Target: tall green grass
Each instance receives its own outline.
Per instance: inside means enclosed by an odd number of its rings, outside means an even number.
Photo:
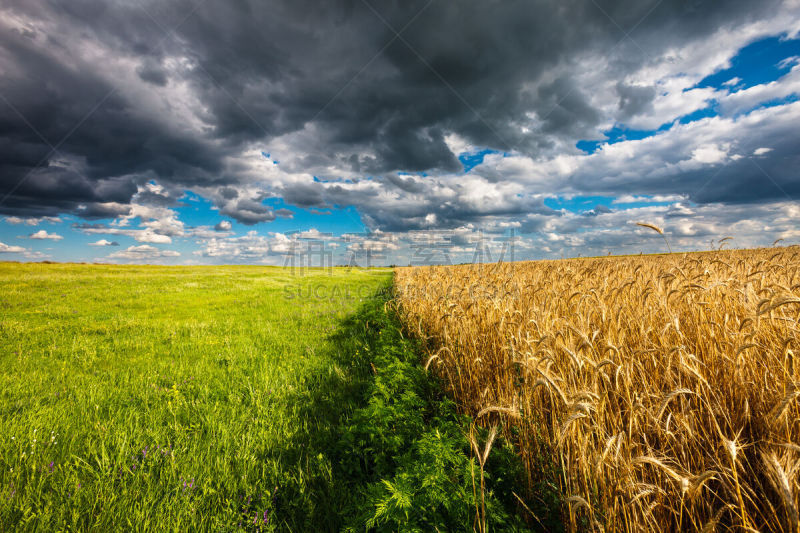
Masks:
[[[0,264],[0,530],[119,530],[214,530],[292,528],[273,515],[273,508],[284,490],[292,493],[291,509],[298,516],[321,500],[304,488],[310,484],[324,485],[332,467],[325,455],[303,453],[314,423],[301,400],[320,373],[330,371],[331,344],[328,339],[347,315],[391,280],[390,271],[309,272],[299,278],[287,270],[261,267],[136,267]]]

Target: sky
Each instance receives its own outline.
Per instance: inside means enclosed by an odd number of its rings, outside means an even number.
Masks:
[[[673,251],[800,244],[800,1],[604,0],[327,0],[171,0],[5,0],[0,7],[0,260],[176,264],[409,264],[536,259],[666,251],[664,239],[637,221],[661,226]]]

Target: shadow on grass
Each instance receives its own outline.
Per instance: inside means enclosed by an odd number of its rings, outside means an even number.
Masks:
[[[378,294],[342,323],[337,331],[328,338],[328,354],[329,366],[311,377],[307,387],[292,399],[306,430],[298,435],[296,439],[285,443],[285,448],[279,453],[282,462],[294,467],[287,478],[279,481],[274,513],[279,530],[294,531],[341,531],[346,518],[356,503],[355,492],[364,479],[363,472],[348,472],[342,436],[354,413],[365,405],[371,374],[366,347],[374,343],[374,328],[364,319],[382,297]]]
[[[390,287],[384,288],[341,324],[329,340],[329,366],[311,377],[307,387],[292,398],[304,429],[275,452],[283,467],[282,479],[277,479],[270,525],[280,531],[478,531],[478,510],[483,499],[489,527],[496,531],[530,531],[517,512],[512,491],[524,486],[522,469],[511,448],[497,443],[490,456],[484,498],[480,493],[480,468],[470,456],[467,438],[469,419],[456,413],[455,405],[443,396],[437,382],[421,368],[416,343],[404,337],[394,313],[387,309]],[[548,502],[543,525],[550,531],[560,529],[556,502]]]

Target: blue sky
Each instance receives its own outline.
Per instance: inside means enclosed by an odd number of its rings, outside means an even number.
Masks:
[[[273,126],[294,103],[284,92],[281,111],[261,111],[268,100],[236,100],[233,90],[214,93],[214,100],[181,64],[187,50],[167,50],[157,63],[137,55],[126,58],[98,33],[90,42],[117,72],[95,72],[96,77],[137,77],[140,88],[116,88],[114,98],[149,127],[160,121],[172,126],[157,135],[167,143],[184,134],[179,148],[165,154],[153,153],[129,120],[113,130],[139,155],[123,150],[100,166],[84,142],[43,151],[48,162],[17,178],[6,169],[8,186],[0,211],[0,259],[188,264],[243,263],[284,264],[287,256],[312,242],[323,243],[339,263],[369,255],[378,263],[406,263],[425,241],[450,249],[455,260],[473,257],[477,245],[499,250],[513,238],[519,259],[657,251],[663,244],[634,223],[643,220],[663,226],[677,250],[703,249],[714,239],[735,231],[734,246],[762,246],[782,237],[787,244],[798,242],[798,160],[800,105],[800,11],[787,5],[780,12],[754,11],[681,38],[653,23],[649,34],[632,34],[606,49],[576,48],[519,79],[496,79],[483,96],[484,77],[461,85],[456,73],[427,98],[440,102],[412,120],[413,113],[427,105],[426,97],[368,113],[359,129],[348,131],[339,120],[364,102],[379,106],[382,98],[396,98],[387,84],[368,94],[370,76],[389,71],[368,63],[352,80],[332,86],[330,102],[298,126],[273,133]],[[27,66],[17,63],[18,75],[1,87],[9,111],[23,118],[28,101],[21,98]],[[57,127],[32,111],[21,126],[27,139]],[[254,70],[271,84],[294,83],[293,74]],[[63,27],[65,41],[87,39],[57,14],[51,14]],[[420,66],[395,64],[400,87]],[[247,137],[222,115],[223,111],[248,124]],[[515,94],[513,114],[497,94]],[[60,94],[64,113],[77,91]],[[89,118],[74,129],[105,127]],[[32,33],[37,34],[36,15],[27,14]],[[43,56],[59,52],[43,47],[31,49]],[[0,31],[17,32],[10,21]]]

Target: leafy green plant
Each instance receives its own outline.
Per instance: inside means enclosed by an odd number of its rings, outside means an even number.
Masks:
[[[403,336],[402,327],[394,313],[381,305],[358,317],[359,322],[369,325],[373,334],[362,352],[374,377],[365,390],[366,405],[354,412],[342,435],[341,452],[358,465],[368,485],[357,500],[347,525],[347,531],[480,531],[483,516],[491,530],[522,531],[528,528],[515,512],[511,488],[514,481],[521,481],[522,469],[514,453],[498,454],[500,460],[490,459],[484,474],[485,484],[482,492],[480,482],[481,468],[471,451],[468,435],[471,422],[469,418],[458,414],[454,403],[444,396],[439,382],[420,365],[420,350],[415,342]]]

